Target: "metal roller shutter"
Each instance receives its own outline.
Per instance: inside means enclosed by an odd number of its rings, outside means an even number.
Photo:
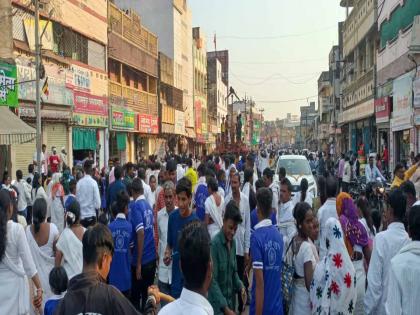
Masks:
[[[44,135],[44,139],[46,139],[47,151],[49,154],[51,151],[52,146],[55,146],[57,148],[57,152],[60,152],[62,147],[65,147],[66,151],[69,152],[68,143],[68,136],[67,125],[63,123],[52,123],[54,124],[47,123],[44,128],[44,133],[46,134],[46,138]]]
[[[32,142],[21,144],[12,145],[12,149],[15,153],[14,155],[14,159],[12,159],[12,178],[15,178],[15,171],[21,169],[25,177],[28,173],[28,165],[32,163],[33,161],[33,156],[36,150],[36,143],[37,142],[33,141]]]

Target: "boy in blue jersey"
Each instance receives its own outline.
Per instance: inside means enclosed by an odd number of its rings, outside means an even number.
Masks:
[[[258,221],[257,208],[256,208],[254,209],[253,209],[250,215],[251,223],[251,233],[253,233],[255,228],[255,225],[257,225],[259,220]],[[264,181],[263,179],[258,179],[255,183],[255,187],[257,192],[260,188],[266,187],[265,186]],[[271,220],[273,225],[276,226],[277,222],[277,213],[276,213],[272,211],[271,214],[270,218]]]
[[[55,267],[51,270],[49,276],[49,282],[51,290],[53,294],[46,302],[44,308],[44,315],[53,315],[64,296],[67,290],[68,284],[68,279],[67,274],[63,266]]]
[[[267,188],[260,188],[257,192],[256,196],[257,200],[257,212],[259,223],[255,226],[255,230],[251,235],[251,256],[253,273],[252,295],[250,309],[250,315],[283,315],[281,274],[282,268],[283,238],[276,226],[273,226],[270,217],[271,214],[272,194],[271,190]]]
[[[128,210],[128,205],[130,200],[128,194],[124,191],[119,191],[116,197],[116,200],[112,206],[113,214],[115,220],[111,223],[109,225],[114,243],[114,252],[109,274],[109,283],[118,289],[128,298],[130,297],[131,281],[131,264],[130,245],[132,245],[133,239],[133,228],[131,223],[127,220]]]
[[[206,168],[204,164],[200,164],[197,170],[199,177],[197,185],[195,188],[194,195],[194,203],[196,210],[195,212],[198,218],[202,221],[204,221],[205,217],[205,202],[206,200],[209,196],[209,194],[206,181]]]
[[[190,222],[195,220],[199,220],[195,213],[193,213],[190,207],[192,196],[192,185],[190,180],[184,177],[177,182],[176,191],[178,202],[178,209],[172,211],[169,217],[168,221],[167,242],[167,246],[165,251],[164,260],[165,265],[169,265],[172,260],[172,269],[171,297],[179,298],[183,285],[183,278],[179,262],[180,262],[180,258],[178,250],[179,246],[178,241],[181,233],[185,225]]]
[[[141,178],[135,178],[131,185],[131,189],[134,202],[130,203],[130,220],[133,227],[134,240],[134,244],[132,264],[132,280],[131,301],[136,308],[143,311],[147,298],[147,290],[149,286],[153,284],[156,268],[156,252],[155,247],[153,226],[154,222],[153,210],[145,198],[143,185]],[[140,295],[142,299],[141,309],[139,307]]]

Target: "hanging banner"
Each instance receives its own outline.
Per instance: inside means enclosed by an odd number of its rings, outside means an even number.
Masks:
[[[175,110],[175,134],[184,135],[185,135],[185,117],[184,112],[177,110]]]
[[[413,104],[415,108],[420,108],[420,77],[417,77],[417,78],[413,83],[414,102]]]
[[[139,132],[144,133],[154,134],[158,134],[159,132],[158,117],[147,114],[138,114],[138,128]]]
[[[18,93],[17,76],[17,72],[16,65],[12,65],[7,63],[0,62],[0,106],[18,107]]]
[[[39,35],[44,31],[42,38],[42,49],[53,50],[53,23],[46,20],[39,20]],[[31,51],[35,51],[35,20],[32,16],[23,20],[25,29],[26,37],[27,38],[29,47]]]
[[[111,123],[112,127],[117,129],[134,130],[135,128],[135,113],[124,108],[114,106],[113,108],[112,106],[112,112]]]
[[[377,125],[379,123],[388,122],[389,120],[391,105],[390,103],[391,101],[390,97],[384,97],[379,99],[375,99],[375,111],[376,121]]]
[[[406,116],[410,114],[412,106],[412,76],[411,72],[397,78],[393,82],[393,118],[400,116]]]

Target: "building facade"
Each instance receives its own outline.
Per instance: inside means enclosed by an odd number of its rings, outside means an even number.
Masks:
[[[192,44],[193,40],[192,35],[192,14],[190,9],[186,0],[158,0],[154,1],[144,0],[115,0],[115,3],[124,10],[131,9],[142,15],[142,23],[149,29],[158,36],[160,44],[158,49],[169,58],[173,60],[173,65],[174,87],[183,91],[183,100],[182,111],[183,113],[177,116],[183,116],[185,123],[185,129],[184,134],[189,142],[189,148],[194,149],[195,130],[194,125],[193,88],[193,53]]]
[[[374,103],[376,68],[376,54],[378,34],[376,25],[377,5],[377,0],[356,0],[352,1],[342,1],[342,6],[352,6],[351,13],[347,15],[342,27],[343,45],[342,96],[342,111],[338,117],[338,123],[345,134],[349,135],[347,141],[343,141],[343,151],[367,153],[376,151],[376,122],[374,116]]]
[[[41,80],[42,87],[41,102],[42,141],[47,147],[47,157],[54,145],[59,153],[63,147],[67,153],[66,164],[72,166],[74,161],[80,161],[91,154],[100,168],[107,164],[108,99],[108,85],[106,56],[107,38],[107,2],[85,1],[83,8],[70,0],[41,3],[40,10],[40,25],[45,31],[41,39],[42,51],[42,63],[45,74]],[[35,31],[34,6],[28,6],[26,1],[14,0],[12,4],[14,13],[12,19],[14,57],[17,69],[17,80],[21,82],[18,89],[19,106],[17,112],[22,119],[34,127],[36,118],[35,109],[35,66],[33,52],[35,48]],[[13,164],[11,172],[21,169],[25,173],[33,158],[36,148],[35,141],[12,146],[11,157]]]
[[[119,157],[123,164],[128,161],[139,161],[141,156],[148,156],[154,154],[158,145],[159,124],[157,96],[158,82],[158,38],[142,25],[140,16],[132,10],[123,11],[113,4],[109,2],[109,17],[108,22],[110,31],[108,37],[109,52],[108,58],[109,94],[110,116],[110,127],[109,142],[110,158]]]
[[[395,163],[407,160],[411,152],[420,153],[420,77],[418,66],[420,62],[420,0],[408,0],[403,2],[394,0],[387,1],[379,0],[378,5],[379,10],[377,28],[379,35],[379,46],[377,52],[377,87],[375,103],[376,119],[378,127],[378,148],[381,153],[385,146],[389,147],[391,171]]]
[[[212,140],[212,146],[215,146],[215,141],[214,137],[209,137],[208,118],[207,93],[207,64],[206,41],[205,33],[198,27],[194,27],[192,32],[193,40],[193,51],[194,73],[194,104],[195,124],[196,142],[197,144],[196,149],[196,153],[200,155],[206,152],[210,147],[210,140]]]

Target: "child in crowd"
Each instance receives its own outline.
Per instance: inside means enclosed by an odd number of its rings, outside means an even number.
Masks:
[[[119,289],[128,299],[130,295],[131,281],[131,269],[130,265],[131,261],[130,246],[133,240],[132,225],[127,219],[128,213],[128,205],[130,201],[128,194],[124,191],[120,191],[117,195],[117,199],[112,206],[113,216],[115,220],[109,224],[109,228],[111,231],[114,243],[114,252],[109,274],[109,283]]]
[[[250,215],[251,223],[251,233],[254,232],[255,225],[258,224],[257,208],[256,208],[254,209],[253,209]],[[264,186],[265,188],[263,179],[259,179],[255,182],[255,187],[257,192],[261,187],[262,189]],[[277,224],[277,213],[276,213],[272,211],[270,217],[271,221],[272,219],[272,224],[275,225]]]
[[[66,196],[64,204],[65,209],[66,213],[72,203],[75,201],[76,201],[76,187],[77,183],[75,179],[71,179],[69,183],[69,195]]]
[[[66,271],[63,267],[59,266],[60,267],[54,267],[51,271],[49,275],[49,282],[51,290],[54,295],[49,298],[45,304],[44,311],[44,315],[51,315],[55,314],[56,309],[60,302],[63,298],[67,289],[68,283],[68,279]]]

